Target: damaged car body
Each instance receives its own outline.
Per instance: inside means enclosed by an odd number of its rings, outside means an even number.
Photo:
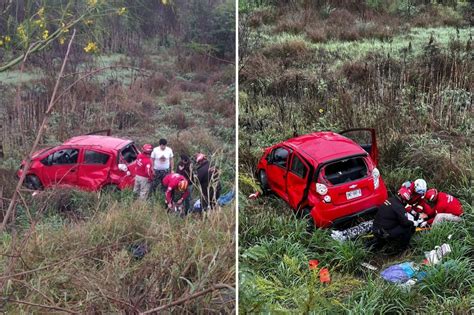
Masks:
[[[108,136],[92,135],[84,135],[71,138],[59,146],[41,150],[33,154],[30,166],[26,174],[24,185],[28,188],[34,190],[58,186],[69,186],[91,191],[95,191],[105,188],[117,189],[121,190],[133,186],[135,174],[135,161],[139,152],[132,140],[122,139]],[[23,160],[16,176],[21,176],[25,165]]]
[[[374,214],[377,210],[377,206],[381,205],[387,198],[387,191],[384,183],[377,168],[378,154],[374,129],[365,129],[361,128],[344,131],[340,133],[328,132],[318,132],[289,139],[266,149],[257,166],[257,176],[263,191],[271,191],[287,202],[297,213],[307,216],[313,226],[322,227],[337,226],[359,217]]]

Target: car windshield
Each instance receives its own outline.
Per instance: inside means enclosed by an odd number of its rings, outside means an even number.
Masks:
[[[365,162],[363,157],[355,157],[353,158],[345,159],[334,162],[327,165],[322,169],[321,173],[324,179],[329,183],[333,185],[336,185],[349,182],[363,178],[367,176],[368,170]]]

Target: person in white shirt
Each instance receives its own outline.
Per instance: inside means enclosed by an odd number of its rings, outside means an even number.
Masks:
[[[167,139],[159,139],[159,146],[154,148],[151,154],[151,158],[153,163],[154,172],[155,176],[151,188],[151,192],[154,193],[159,185],[161,185],[161,190],[164,192],[167,188],[163,186],[162,181],[165,176],[171,172],[173,172],[174,167],[173,156],[173,152],[171,148],[167,146]]]

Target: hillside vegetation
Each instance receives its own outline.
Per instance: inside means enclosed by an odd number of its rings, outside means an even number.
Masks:
[[[0,208],[2,221],[17,181],[15,172],[30,149],[43,119],[72,33],[76,32],[64,73],[60,81],[57,101],[48,119],[47,127],[40,140],[40,147],[56,145],[71,137],[102,129],[111,129],[113,136],[133,139],[138,147],[147,142],[157,146],[159,138],[166,138],[175,155],[175,164],[181,154],[205,153],[220,170],[224,193],[234,188],[235,176],[235,18],[233,1],[105,1],[101,0],[49,1],[7,1],[0,8]],[[136,201],[131,191],[89,193],[73,190],[46,190],[33,197],[30,191],[23,190],[15,206],[14,217],[0,236],[0,281],[4,297],[0,309],[8,313],[38,313],[61,312],[84,313],[137,313],[160,307],[176,312],[232,312],[235,306],[235,207],[234,203],[202,216],[190,216],[183,219],[167,214],[162,195],[158,194],[146,203]]]
[[[474,65],[472,61],[472,8],[469,3],[460,1],[415,1],[393,0],[367,1],[316,1],[240,1],[239,63],[239,180],[241,193],[239,197],[239,308],[242,313],[264,311],[367,314],[418,312],[423,313],[467,313],[472,310],[474,273],[472,256],[474,251],[472,192],[472,94]],[[429,231],[418,232],[412,240],[412,248],[399,257],[367,252],[362,239],[340,243],[330,238],[330,231],[318,230],[311,234],[306,233],[304,221],[298,220],[284,202],[272,196],[250,201],[245,197],[256,189],[254,175],[257,162],[266,147],[293,136],[320,130],[340,131],[359,127],[376,128],[381,161],[379,168],[390,192],[394,193],[402,182],[422,177],[433,187],[450,193],[459,198],[464,206],[465,220],[460,224],[443,224]],[[410,292],[386,282],[379,275],[380,271],[393,264],[406,261],[422,262],[424,253],[446,242],[454,248],[450,267],[427,267],[429,277],[415,285]],[[329,267],[332,281],[327,286],[319,283],[318,274],[307,269],[309,259],[318,259],[321,267]],[[375,273],[361,266],[361,262],[368,262],[379,268]]]

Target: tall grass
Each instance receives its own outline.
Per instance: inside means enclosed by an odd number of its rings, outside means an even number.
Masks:
[[[12,278],[5,295],[33,303],[60,307],[83,313],[98,312],[105,313],[144,311],[170,302],[220,283],[232,285],[235,281],[234,259],[235,255],[234,218],[232,207],[216,211],[201,218],[190,216],[184,219],[168,214],[161,205],[154,205],[132,200],[125,202],[117,200],[117,196],[105,195],[98,199],[94,193],[89,196],[96,201],[88,209],[89,217],[85,220],[73,222],[64,218],[64,212],[53,213],[54,204],[36,229],[27,246],[22,252],[22,263],[17,264],[12,273],[16,274],[40,268],[40,270]],[[229,289],[214,292],[171,309],[178,312],[192,312],[206,307],[209,312],[231,312],[234,307],[234,292]],[[33,306],[12,303],[8,303],[5,311],[16,313],[45,311]],[[139,245],[146,250],[142,259],[132,250]],[[1,251],[5,252],[10,244],[9,239],[4,236]],[[84,197],[84,193],[74,193],[68,199],[72,201],[79,196]],[[71,211],[80,211],[79,207],[72,207]],[[2,265],[8,258],[2,255]]]

